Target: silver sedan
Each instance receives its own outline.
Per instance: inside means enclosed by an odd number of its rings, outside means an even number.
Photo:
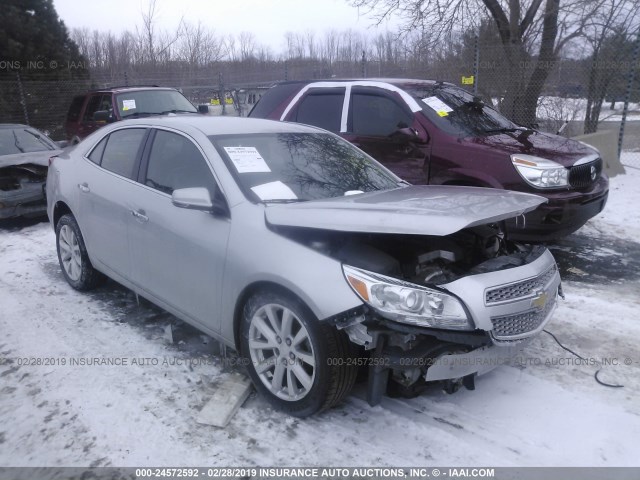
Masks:
[[[56,232],[58,256],[66,281],[79,291],[94,288],[107,276],[241,353],[255,386],[274,406],[297,416],[306,416],[339,403],[351,390],[359,368],[369,367],[368,400],[374,405],[387,390],[414,396],[429,382],[439,382],[450,394],[462,386],[472,389],[476,377],[513,355],[544,327],[551,317],[561,285],[553,257],[546,249],[509,242],[504,221],[534,209],[546,200],[533,195],[481,188],[408,185],[354,146],[319,128],[263,120],[190,116],[129,120],[105,127],[52,160],[47,179],[48,216]]]

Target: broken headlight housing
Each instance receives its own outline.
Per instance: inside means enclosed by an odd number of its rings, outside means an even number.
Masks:
[[[568,169],[561,165],[553,161],[526,154],[512,154],[511,159],[514,166],[523,179],[529,184],[534,187],[543,189],[550,188],[560,188],[568,186]]]
[[[343,264],[343,270],[346,280],[359,297],[383,317],[399,322],[418,326],[456,330],[473,330],[474,328],[461,302],[455,297],[442,291],[425,287]]]

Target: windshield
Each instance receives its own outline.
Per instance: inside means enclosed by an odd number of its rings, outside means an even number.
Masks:
[[[448,133],[460,136],[473,136],[486,135],[517,130],[521,128],[473,95],[462,89],[444,85],[436,85],[431,87],[410,88],[406,90],[418,101],[422,108],[423,113],[438,127]]]
[[[146,90],[132,91],[116,95],[116,102],[122,119],[133,116],[161,114],[172,113],[182,113],[186,112],[193,113],[197,113],[196,109],[180,92],[173,90]]]
[[[48,138],[36,131],[25,128],[6,129],[4,128],[0,130],[0,155],[7,155],[23,153],[54,150],[56,147]]]
[[[328,198],[357,193],[398,188],[400,180],[383,167],[345,141],[330,134],[316,133],[271,133],[265,134],[222,135],[209,137],[248,198],[253,201],[302,201]]]

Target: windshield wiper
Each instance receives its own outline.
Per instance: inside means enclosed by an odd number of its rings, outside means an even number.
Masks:
[[[262,200],[262,202],[266,204],[271,203],[296,203],[309,201],[306,199],[269,199],[267,200]]]
[[[508,128],[501,128],[495,129],[483,130],[482,133],[487,133],[491,134],[496,133],[508,133],[517,131],[521,131],[524,129],[517,127],[510,127]]]
[[[123,117],[123,119],[131,118],[136,117],[145,116],[160,115],[160,113],[156,112],[136,112],[132,113]]]
[[[15,131],[12,131],[15,140],[14,141],[15,148],[16,147],[21,153],[25,153],[24,149],[20,147],[18,139],[16,134]]]
[[[197,113],[197,111],[193,111],[180,109],[173,109],[171,110],[167,110],[160,113],[161,115],[172,113]]]

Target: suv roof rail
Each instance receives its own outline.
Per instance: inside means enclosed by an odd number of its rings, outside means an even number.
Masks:
[[[107,86],[98,88],[94,88],[88,90],[90,91],[111,90],[115,89],[130,88],[151,87],[160,87],[159,85],[153,84],[139,84],[135,85],[127,85]]]

